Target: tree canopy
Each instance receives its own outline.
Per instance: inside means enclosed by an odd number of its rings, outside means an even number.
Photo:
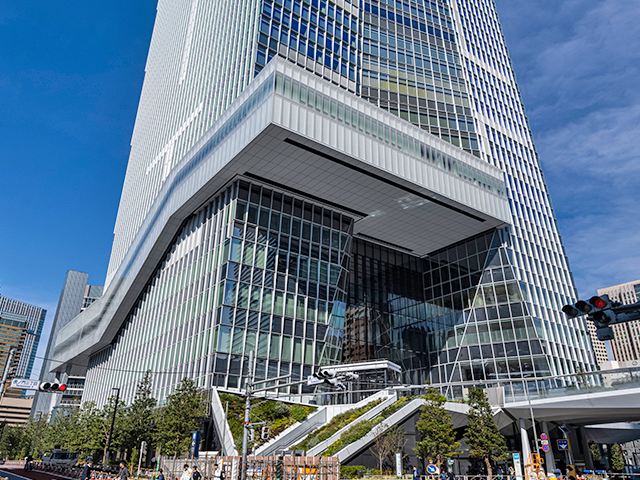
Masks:
[[[492,463],[499,460],[505,460],[507,457],[507,449],[504,437],[500,433],[494,420],[492,410],[483,388],[473,387],[469,390],[469,394],[467,402],[471,409],[467,412],[468,425],[465,431],[466,441],[470,449],[468,454],[472,457],[484,461],[487,471],[488,476],[492,477]]]
[[[432,459],[435,465],[440,469],[443,462],[462,453],[458,451],[461,442],[457,441],[451,417],[444,407],[446,398],[431,386],[424,396],[426,403],[421,408],[421,413],[418,421],[416,427],[420,434],[422,439],[414,449],[418,457],[424,460]]]

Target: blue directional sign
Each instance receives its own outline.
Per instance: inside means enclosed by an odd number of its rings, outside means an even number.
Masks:
[[[37,390],[39,385],[39,380],[23,379],[17,379],[15,378],[11,380],[11,388],[25,389],[32,390]]]
[[[570,446],[569,441],[568,439],[559,439],[557,440],[558,450],[561,451],[566,451],[570,450]]]
[[[426,469],[428,473],[433,475],[438,473],[438,470],[436,466],[437,465],[429,464]]]

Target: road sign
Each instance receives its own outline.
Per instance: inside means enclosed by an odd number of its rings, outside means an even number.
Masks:
[[[546,433],[541,433],[540,437],[541,441],[542,439],[543,441],[548,439],[548,438]]]
[[[570,444],[568,439],[558,439],[557,442],[558,450],[561,451],[566,451],[570,450]]]
[[[438,473],[438,468],[435,466],[437,465],[429,464],[426,469],[429,474],[433,475]]]
[[[512,455],[514,468],[516,479],[517,480],[522,480],[522,465],[520,455],[520,453],[513,453]]]
[[[541,445],[543,446],[547,446],[549,445],[549,441],[544,439],[542,440],[541,441]]]
[[[549,450],[549,446],[548,444],[544,444],[542,447],[542,449],[544,452],[548,452]]]
[[[11,388],[27,389],[32,390],[37,390],[39,385],[39,380],[23,379],[19,379],[15,378],[11,380]]]

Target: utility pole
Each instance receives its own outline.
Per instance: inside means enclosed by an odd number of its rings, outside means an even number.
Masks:
[[[250,421],[251,395],[253,388],[253,367],[254,351],[249,351],[248,372],[245,388],[245,407],[243,427],[242,465],[241,468],[241,480],[246,480],[247,470],[247,455],[248,445],[249,429],[251,428]]]
[[[289,379],[291,375],[287,375],[271,378],[264,380],[255,381],[253,377],[253,367],[254,351],[249,351],[249,364],[247,373],[248,377],[245,386],[245,404],[242,457],[240,476],[240,480],[246,480],[247,474],[247,459],[248,451],[249,431],[253,425],[250,419],[251,399],[251,395],[255,393],[261,393],[275,389],[303,384],[313,385],[326,384],[340,389],[341,390],[346,390],[346,386],[341,382],[345,380],[354,380],[358,379],[358,375],[350,372],[339,372],[322,368],[311,378],[300,381],[291,382],[278,385],[276,381]],[[254,390],[255,385],[267,383],[268,382],[276,382],[276,385],[259,388]],[[266,425],[265,421],[259,423]]]
[[[115,387],[111,389],[117,391],[112,418],[112,419],[105,449],[104,460],[103,464],[105,469],[108,467],[109,449],[112,437],[115,421],[119,400],[120,388]]]
[[[0,401],[4,395],[5,389],[5,385],[11,369],[16,351],[17,351],[16,347],[10,347],[6,363],[4,369],[0,385]]]
[[[36,443],[37,436],[39,432],[40,425],[42,417],[42,412],[39,413],[39,414],[37,426],[33,441],[30,455],[33,457]]]

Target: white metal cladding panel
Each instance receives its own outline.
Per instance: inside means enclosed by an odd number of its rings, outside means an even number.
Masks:
[[[438,169],[398,150],[398,149],[374,139],[329,117],[298,103],[293,102],[276,94],[274,101],[274,122],[294,132],[356,158],[365,163],[380,168],[397,176],[424,187],[434,192],[508,222],[511,218],[506,200],[460,179],[453,175]],[[341,91],[321,81],[317,83],[314,78],[309,78],[308,85],[333,98],[340,99]],[[370,107],[362,100],[350,102],[352,107],[365,114]],[[408,135],[416,133],[411,125],[399,125]],[[459,149],[451,149],[448,154],[460,161]],[[498,178],[502,177],[497,169],[490,167],[487,172]],[[338,130],[343,131],[343,140],[339,141]],[[304,123],[298,120],[305,117]],[[425,183],[422,179],[432,180]],[[440,142],[445,146],[450,144]],[[421,176],[416,172],[421,170]]]
[[[256,0],[220,0],[213,2],[201,0],[160,0],[146,67],[146,73],[133,135],[131,152],[114,232],[114,242],[105,286],[109,285],[170,171],[247,85],[253,77],[253,62],[255,58],[257,23],[260,2]]]
[[[67,327],[62,329],[56,339],[55,357],[67,360],[74,357],[78,352],[98,342],[115,316],[117,310],[131,290],[141,289],[150,276],[155,265],[142,270],[143,264],[149,261],[150,252],[173,215],[187,204],[203,202],[212,195],[208,192],[195,194],[209,181],[271,122],[273,103],[268,95],[262,97],[262,103],[220,143],[216,149],[209,153],[204,161],[191,172],[172,191],[170,187],[182,170],[207,142],[219,132],[252,94],[274,79],[268,75],[271,70],[266,68],[256,81],[249,85],[234,104],[220,117],[216,125],[202,137],[188,155],[179,162],[166,179],[165,188],[157,197],[113,278],[112,284],[105,290],[105,295],[72,321]],[[153,251],[157,253],[165,251],[161,246]],[[165,248],[169,245],[170,238],[164,241]],[[134,280],[137,276],[141,280]],[[140,275],[141,272],[149,275]]]

